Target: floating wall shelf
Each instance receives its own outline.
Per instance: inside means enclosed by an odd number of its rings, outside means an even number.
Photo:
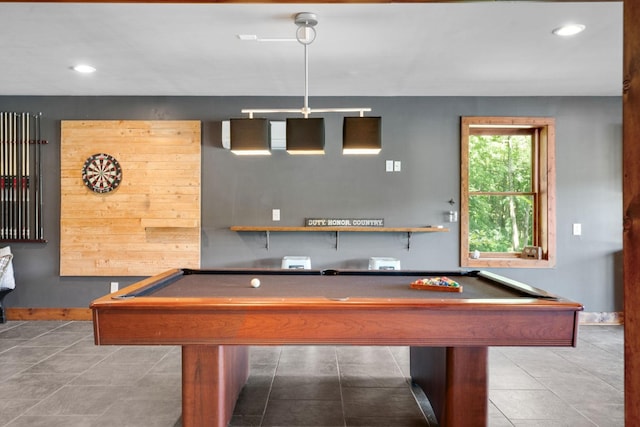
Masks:
[[[333,227],[279,226],[231,226],[229,230],[239,232],[264,232],[266,237],[266,248],[268,251],[270,244],[270,232],[334,232],[336,241],[335,248],[338,249],[339,245],[339,232],[363,232],[378,233],[382,232],[393,233],[407,233],[407,250],[410,250],[411,239],[412,233],[416,232],[420,233],[435,232],[448,232],[449,228],[433,227],[343,227]]]

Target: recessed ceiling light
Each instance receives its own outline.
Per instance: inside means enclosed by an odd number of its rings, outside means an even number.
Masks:
[[[559,36],[572,36],[577,34],[585,30],[586,26],[581,24],[569,24],[553,29],[552,33]]]
[[[80,65],[73,66],[72,69],[77,72],[86,74],[88,73],[92,73],[96,71],[96,68],[93,67],[89,65],[83,64],[78,64]]]

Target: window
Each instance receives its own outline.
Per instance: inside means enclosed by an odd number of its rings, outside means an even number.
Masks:
[[[551,118],[510,117],[463,117],[461,125],[461,209],[460,218],[461,240],[461,267],[553,267],[555,262],[555,121]]]

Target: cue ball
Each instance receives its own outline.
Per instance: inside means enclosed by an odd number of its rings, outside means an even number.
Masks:
[[[253,288],[257,288],[260,287],[260,280],[258,278],[255,278],[251,279],[250,283]]]

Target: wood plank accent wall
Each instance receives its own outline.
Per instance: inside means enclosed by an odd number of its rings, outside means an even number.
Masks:
[[[201,146],[201,121],[61,121],[61,185],[60,276],[149,276],[175,267],[200,268]],[[96,153],[106,153],[116,158],[122,169],[122,182],[117,190],[102,194],[95,193],[85,186],[82,180],[82,168],[87,158]]]

